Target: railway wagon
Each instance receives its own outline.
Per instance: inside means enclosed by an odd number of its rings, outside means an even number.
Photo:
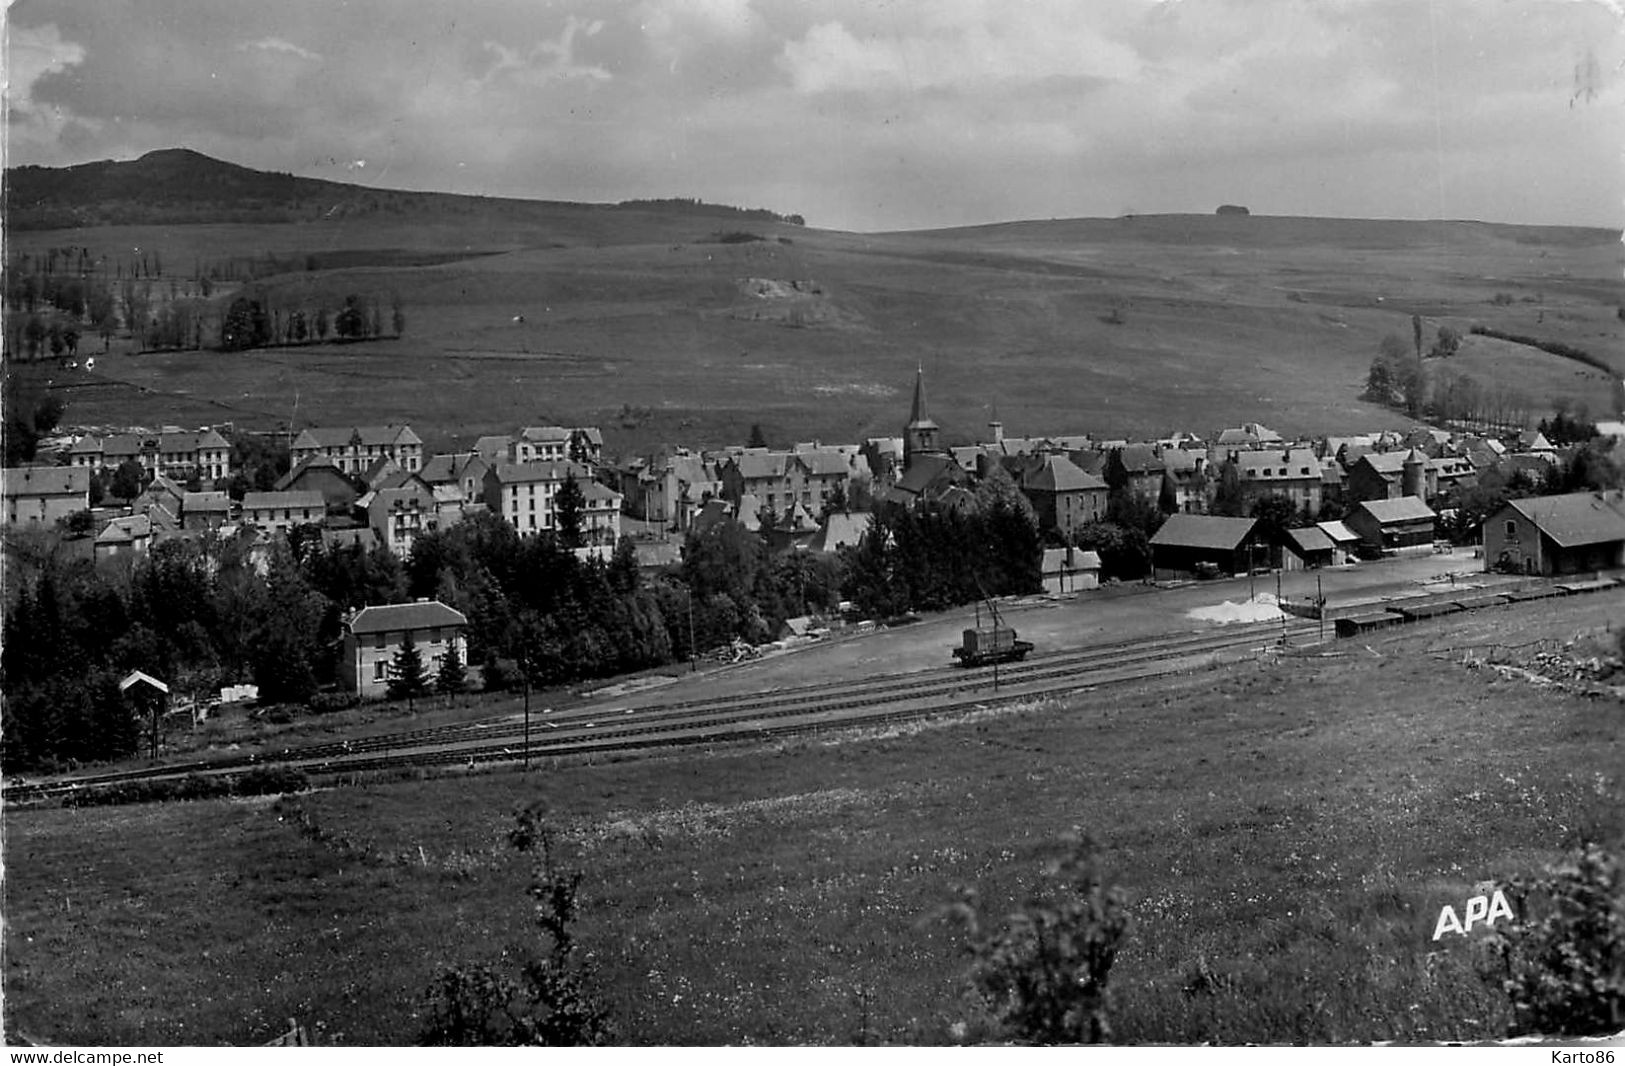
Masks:
[[[1398,625],[1406,620],[1401,615],[1384,611],[1367,613],[1337,618],[1334,624],[1338,637],[1351,637],[1377,629],[1387,628]]]
[[[1020,640],[1013,628],[996,625],[991,627],[968,628],[963,631],[963,641],[961,645],[952,649],[952,653],[964,666],[972,667],[1023,659],[1034,646],[1031,642]]]

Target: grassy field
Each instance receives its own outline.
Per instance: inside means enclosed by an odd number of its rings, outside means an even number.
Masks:
[[[1081,824],[1103,841],[1105,866],[1129,894],[1135,926],[1113,977],[1116,1037],[1123,1041],[1349,1041],[1499,1036],[1509,1019],[1506,1003],[1477,976],[1471,940],[1430,938],[1441,906],[1460,907],[1481,881],[1535,868],[1587,834],[1622,842],[1620,707],[1547,692],[1456,665],[1464,649],[1602,630],[1625,610],[1625,594],[1609,593],[1419,626],[1324,657],[1229,665],[1170,680],[922,726],[606,763],[377,784],[275,800],[5,813],[7,1023],[41,1039],[79,1043],[241,1043],[267,1039],[292,1016],[335,1043],[410,1042],[420,1023],[420,992],[440,965],[491,959],[528,941],[524,867],[502,842],[516,806],[539,801],[586,875],[581,932],[628,1043],[946,1041],[952,1023],[976,1017],[964,994],[961,941],[929,918],[956,882],[978,885],[996,913],[1025,892],[1056,835]]]
[[[951,440],[980,439],[995,409],[1009,433],[1147,434],[1259,420],[1286,432],[1337,432],[1403,424],[1402,416],[1357,400],[1381,335],[1410,336],[1410,315],[1423,315],[1426,329],[1480,323],[1577,345],[1625,365],[1619,242],[1605,231],[1437,223],[1191,216],[1023,223],[930,233],[847,234],[756,222],[576,211],[550,226],[501,227],[470,219],[256,226],[136,227],[18,233],[17,249],[74,243],[109,251],[158,247],[173,271],[209,255],[380,250],[493,253],[442,265],[358,267],[282,275],[264,282],[282,304],[339,302],[345,292],[400,293],[408,317],[405,337],[379,344],[238,353],[115,354],[99,360],[94,374],[46,370],[70,401],[69,423],[227,421],[267,428],[296,414],[300,423],[410,421],[439,446],[541,420],[603,425],[612,452],[666,440],[707,446],[742,441],[755,421],[775,440],[848,440],[900,431],[915,365],[926,367],[933,413]],[[1598,398],[1575,366],[1526,350],[1474,362],[1470,372],[1529,392],[1540,408],[1555,398]],[[758,233],[765,241],[717,244],[716,234],[736,228]]]

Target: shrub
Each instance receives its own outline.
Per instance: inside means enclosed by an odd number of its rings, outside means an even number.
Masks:
[[[324,692],[313,695],[307,702],[308,710],[314,714],[325,714],[350,709],[359,705],[360,699],[358,694],[346,692]]]
[[[1515,907],[1516,922],[1493,933],[1486,945],[1504,968],[1502,987],[1512,1001],[1515,1017],[1511,1035],[1534,1033],[1572,1037],[1613,1033],[1625,1026],[1625,863],[1592,842],[1549,869],[1545,877],[1514,878],[1502,888]]]
[[[594,991],[591,968],[578,958],[571,927],[577,912],[581,872],[560,870],[554,863],[552,834],[542,823],[537,807],[520,810],[508,840],[517,851],[538,853],[528,893],[534,901],[535,922],[547,939],[547,954],[525,958],[516,977],[489,963],[441,970],[423,995],[429,1016],[420,1037],[422,1044],[438,1046],[596,1046],[610,1043],[615,1034],[607,1010]]]
[[[1044,873],[1052,888],[1034,895],[996,931],[986,932],[976,892],[962,887],[959,900],[945,908],[945,916],[966,926],[971,938],[969,949],[974,959],[970,982],[997,1019],[1014,1039],[1040,1043],[1102,1042],[1110,1038],[1108,984],[1110,972],[1130,924],[1121,890],[1106,885],[1096,866],[1094,841],[1076,830],[1062,839],[1064,854],[1047,865]]]
[[[250,770],[235,780],[233,790],[236,795],[243,796],[268,795],[306,791],[309,787],[309,781],[304,772],[292,767],[266,766]]]

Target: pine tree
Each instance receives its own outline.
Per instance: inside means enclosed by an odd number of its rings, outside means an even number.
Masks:
[[[582,519],[585,506],[585,497],[573,474],[569,473],[554,497],[555,522],[560,539],[565,547],[572,549],[582,547]]]
[[[429,690],[429,680],[422,658],[409,631],[406,638],[390,664],[387,692],[391,699],[407,699],[410,711],[414,697],[427,694]]]
[[[448,696],[454,696],[464,691],[466,686],[466,671],[455,643],[451,643],[441,662],[436,678],[435,686],[439,692]]]

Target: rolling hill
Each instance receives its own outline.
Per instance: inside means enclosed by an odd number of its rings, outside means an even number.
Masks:
[[[283,309],[338,305],[347,292],[393,293],[407,309],[404,336],[365,345],[134,354],[117,342],[93,372],[35,369],[70,401],[69,422],[286,424],[409,420],[441,447],[540,420],[603,424],[612,452],[664,441],[703,446],[742,441],[755,421],[775,440],[847,440],[899,431],[915,366],[926,368],[934,415],[951,441],[980,438],[995,411],[1009,433],[1148,434],[1258,420],[1287,432],[1338,432],[1405,423],[1401,415],[1358,399],[1368,365],[1384,333],[1410,339],[1414,314],[1426,331],[1477,324],[1585,348],[1625,369],[1621,246],[1608,230],[1447,222],[1196,215],[1016,222],[943,231],[859,234],[802,227],[750,212],[677,201],[607,206],[393,192],[258,172],[181,151],[152,153],[133,163],[7,173],[11,213],[31,220],[154,217],[149,223],[17,229],[12,256],[74,246],[113,264],[132,249],[156,249],[183,275],[224,257],[260,258],[276,270],[249,283],[251,293]],[[1461,365],[1526,394],[1537,413],[1554,403],[1584,401],[1595,413],[1612,402],[1609,375],[1532,350],[1499,351]],[[242,287],[224,286],[211,297],[217,304]]]

